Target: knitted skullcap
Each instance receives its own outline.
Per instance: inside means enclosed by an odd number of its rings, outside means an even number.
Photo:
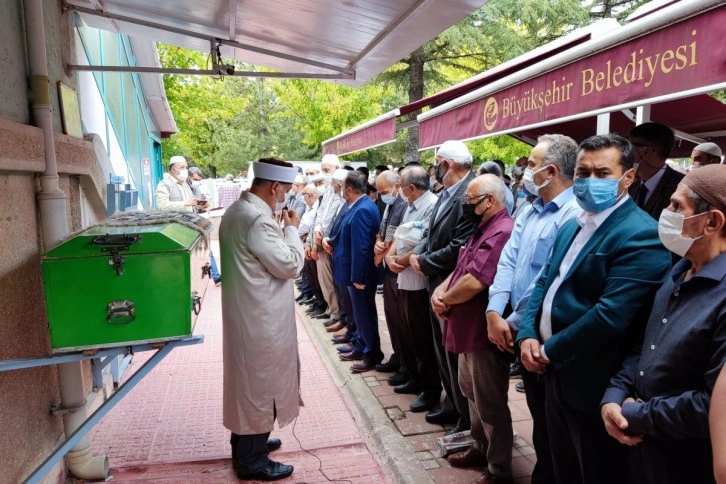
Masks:
[[[689,172],[684,178],[682,183],[692,190],[709,203],[726,215],[726,165],[718,164],[711,164]]]

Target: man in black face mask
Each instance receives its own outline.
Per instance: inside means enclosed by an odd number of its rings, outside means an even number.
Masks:
[[[474,445],[468,451],[449,456],[449,463],[455,467],[487,467],[484,473],[476,484],[512,483],[512,452],[513,436],[511,415],[507,403],[509,380],[509,367],[514,358],[512,354],[500,351],[488,338],[486,320],[486,309],[488,302],[488,288],[492,285],[500,255],[510,236],[515,224],[505,209],[507,189],[497,176],[485,173],[471,181],[464,196],[463,215],[475,225],[474,232],[460,251],[454,272],[436,288],[431,299],[433,311],[444,321],[444,345],[447,351],[458,354],[458,384],[467,401]]]

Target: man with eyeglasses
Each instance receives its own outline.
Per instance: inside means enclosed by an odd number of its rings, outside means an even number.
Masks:
[[[629,189],[629,193],[639,207],[657,220],[662,212],[670,203],[670,198],[683,178],[683,174],[667,166],[666,161],[674,146],[675,136],[673,130],[668,126],[658,123],[649,122],[640,124],[630,131],[630,141],[634,149],[635,161],[633,165],[636,171],[636,179]]]
[[[473,445],[467,452],[454,454],[447,459],[453,467],[486,466],[485,471],[475,484],[512,484],[512,455],[513,435],[511,415],[507,404],[510,364],[514,359],[513,354],[501,351],[489,339],[485,322],[489,288],[493,283],[500,255],[510,237],[514,224],[506,209],[506,187],[496,175],[486,174],[477,177],[469,183],[464,197],[463,214],[476,228],[460,251],[454,272],[435,289],[431,299],[432,309],[444,322],[444,345],[447,351],[458,354],[458,385],[467,400]]]

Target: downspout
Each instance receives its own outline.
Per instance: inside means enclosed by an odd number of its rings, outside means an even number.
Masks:
[[[44,138],[45,170],[40,177],[40,189],[38,197],[43,246],[46,251],[58,245],[68,233],[66,206],[66,196],[60,188],[55,149],[52,116],[43,13],[43,0],[24,0],[24,16],[28,55],[31,109],[35,124],[42,129]],[[58,365],[58,376],[62,409],[66,411],[64,415],[64,430],[67,438],[87,419],[86,396],[81,362],[75,362]],[[67,465],[70,472],[78,478],[87,479],[107,479],[109,471],[108,457],[104,456],[91,457],[90,440],[85,436],[66,456]]]

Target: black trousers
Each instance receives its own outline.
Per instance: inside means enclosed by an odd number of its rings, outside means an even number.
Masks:
[[[441,397],[442,384],[439,372],[428,308],[429,302],[428,291],[424,289],[416,291],[399,290],[398,294],[400,303],[401,315],[403,322],[407,329],[407,333],[410,338],[410,350],[413,354],[412,360],[410,361],[405,348],[402,352],[406,367],[412,380],[418,383],[425,394],[433,398]]]
[[[239,474],[253,474],[261,470],[270,463],[269,454],[267,443],[270,433],[246,435],[239,435],[232,432],[230,442],[232,449],[232,458],[234,462],[235,471]]]
[[[608,435],[598,409],[594,409],[593,413],[583,413],[569,407],[562,398],[556,370],[549,370],[545,377],[545,404],[549,441],[556,479],[558,484],[608,484],[628,482],[628,464],[627,447]]]
[[[431,328],[433,333],[434,347],[438,365],[438,368],[442,383],[447,395],[445,403],[445,408],[449,408],[457,411],[459,415],[459,424],[469,426],[470,424],[468,400],[463,395],[458,383],[458,355],[446,350],[443,344],[442,324],[434,313],[429,304],[427,304]]]
[[[321,287],[318,280],[316,262],[312,260],[305,260],[303,270],[306,273],[308,282],[313,295],[318,302],[324,302],[324,299]]]
[[[400,363],[403,368],[407,369],[406,363],[402,358],[402,331],[403,327],[399,307],[400,302],[398,296],[397,274],[390,271],[386,270],[383,277],[383,301],[385,318],[391,341],[393,352],[389,360],[395,363]]]
[[[522,365],[521,372],[522,378],[525,388],[526,402],[533,420],[533,444],[537,458],[531,477],[531,484],[551,484],[556,483],[547,429],[547,420],[545,406],[545,376],[527,371]]]

